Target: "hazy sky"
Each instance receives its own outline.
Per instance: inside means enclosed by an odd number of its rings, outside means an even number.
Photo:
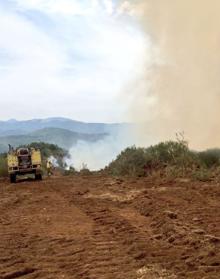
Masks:
[[[42,118],[52,116],[63,116],[86,121],[96,121],[115,122],[127,120],[127,104],[132,101],[126,94],[121,95],[128,83],[134,79],[142,72],[143,58],[150,47],[150,43],[131,13],[126,12],[127,0],[119,3],[109,0],[0,0],[0,119],[18,118],[16,119]]]

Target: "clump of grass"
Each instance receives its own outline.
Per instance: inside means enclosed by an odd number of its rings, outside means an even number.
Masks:
[[[203,168],[201,168],[197,170],[191,173],[193,174],[191,175],[192,179],[201,181],[206,182],[212,180],[213,176],[213,173],[211,169]]]

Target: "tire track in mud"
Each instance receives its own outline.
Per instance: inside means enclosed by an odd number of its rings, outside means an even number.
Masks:
[[[74,205],[87,214],[94,222],[94,226],[91,239],[89,241],[90,245],[87,249],[88,253],[83,270],[77,278],[87,278],[91,279],[99,278],[112,279],[110,278],[119,279],[123,278],[132,279],[138,279],[137,271],[144,266],[146,262],[151,262],[152,257],[151,253],[154,249],[151,244],[147,235],[140,233],[137,228],[133,226],[117,212],[117,208],[110,205],[106,207],[106,202],[96,199],[78,197],[73,200]]]
[[[220,230],[219,223],[219,186],[213,186],[198,184],[195,188],[183,185],[176,190],[175,185],[166,185],[161,188],[149,186],[144,180],[130,184],[126,181],[122,184],[112,183],[110,178],[91,177],[87,178],[76,177],[72,178],[63,177],[44,181],[39,183],[26,183],[14,186],[6,185],[0,189],[1,200],[0,207],[0,279],[14,278],[37,279],[157,279],[191,278],[196,279],[220,278],[219,251],[220,243],[219,234]],[[175,219],[169,218],[170,210],[177,215]]]

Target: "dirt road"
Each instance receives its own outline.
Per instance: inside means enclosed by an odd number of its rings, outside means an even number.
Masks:
[[[153,181],[145,178],[135,179],[116,179],[108,177],[94,176],[89,177],[56,177],[38,182],[25,181],[12,186],[6,181],[0,181],[0,279],[22,278],[26,279],[43,278],[59,279],[63,278],[86,279],[119,279],[200,278],[220,278],[220,185],[215,183],[198,183],[181,180],[174,182]]]

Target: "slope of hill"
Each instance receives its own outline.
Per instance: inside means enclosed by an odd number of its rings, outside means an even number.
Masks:
[[[95,142],[104,138],[107,134],[104,133],[100,134],[91,134],[79,133],[71,131],[66,129],[56,128],[45,128],[23,135],[19,135],[1,136],[0,139],[0,153],[8,150],[8,144],[10,144],[15,147],[20,145],[29,144],[32,142],[42,142],[56,144],[61,147],[66,149],[70,148],[80,140],[87,142]]]
[[[87,123],[73,120],[66,118],[49,118],[45,119],[35,119],[24,121],[18,121],[13,119],[6,121],[0,121],[0,133],[2,136],[15,135],[20,135],[30,133],[34,131],[46,128],[58,128],[65,129],[79,133],[92,134],[108,133],[112,133],[116,132],[120,129],[128,127],[131,124],[121,123],[116,124],[94,123]]]

